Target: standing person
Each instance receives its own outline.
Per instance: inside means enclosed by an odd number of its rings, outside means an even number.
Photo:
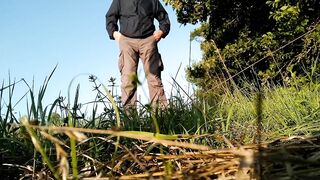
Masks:
[[[153,107],[157,107],[159,105],[163,107],[167,106],[167,102],[161,78],[161,72],[163,69],[163,65],[160,54],[159,55],[157,44],[161,39],[166,37],[170,30],[170,21],[167,13],[164,8],[158,0],[113,0],[111,5],[106,15],[106,28],[111,40],[116,40],[119,44],[120,51],[119,60],[119,68],[121,75],[121,91],[122,103],[125,109],[132,108],[136,108],[137,96],[137,70],[139,58],[141,58],[147,79],[151,103]],[[159,29],[156,30],[154,23],[155,18],[159,23]],[[120,28],[119,29],[118,22],[119,21]]]

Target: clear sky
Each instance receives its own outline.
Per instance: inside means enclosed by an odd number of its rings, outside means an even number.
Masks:
[[[45,99],[48,103],[52,102],[60,94],[65,97],[67,96],[67,90],[72,78],[77,76],[72,87],[72,91],[75,91],[77,83],[80,83],[80,96],[83,102],[93,100],[92,84],[88,80],[88,75],[76,76],[79,74],[95,74],[106,86],[111,76],[117,78],[116,83],[120,86],[120,74],[118,70],[118,56],[119,52],[117,42],[109,40],[105,28],[105,15],[112,1],[109,0],[0,0],[0,79],[7,86],[10,72],[11,81],[23,78],[31,85],[34,81],[36,92],[42,84],[46,76],[48,76],[55,66],[59,65],[49,84]],[[185,69],[189,62],[189,34],[195,27],[190,25],[184,26],[177,23],[175,14],[170,6],[164,6],[169,14],[172,25],[171,31],[169,35],[159,43],[159,49],[163,59],[165,68],[162,75],[165,88],[168,96],[172,87],[172,82],[171,77],[175,76],[181,63],[181,69],[178,73],[177,81],[185,88],[187,88],[187,83],[185,79]],[[193,41],[191,60],[196,61],[201,58],[201,53],[199,47],[199,43]],[[29,89],[21,83],[16,86],[15,95],[19,98]],[[144,90],[148,94],[146,85],[139,89],[139,94],[142,99],[147,99]],[[139,71],[140,75],[140,81],[146,83],[141,64],[140,65]],[[118,88],[117,93],[121,92]]]

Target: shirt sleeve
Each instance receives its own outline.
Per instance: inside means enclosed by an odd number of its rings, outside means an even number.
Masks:
[[[162,37],[164,38],[169,34],[170,28],[170,21],[168,15],[168,14],[162,5],[159,1],[160,0],[157,0],[157,6],[156,10],[155,17],[158,21],[159,23],[159,29],[164,33]]]
[[[113,35],[114,31],[118,31],[119,29],[118,25],[119,13],[119,0],[113,0],[111,5],[106,15],[106,29],[109,35],[110,39],[114,40],[114,39]]]

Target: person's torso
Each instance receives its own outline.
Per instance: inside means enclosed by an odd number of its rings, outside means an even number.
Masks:
[[[143,38],[152,35],[155,29],[154,24],[154,18],[156,10],[156,0],[119,0],[120,14],[120,32],[126,36],[134,38]]]

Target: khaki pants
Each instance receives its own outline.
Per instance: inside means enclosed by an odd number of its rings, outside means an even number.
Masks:
[[[159,105],[162,107],[167,105],[167,100],[164,91],[163,85],[161,79],[161,71],[163,70],[163,66],[160,54],[159,55],[157,44],[153,36],[141,39],[136,38],[132,38],[126,37],[122,35],[119,41],[120,52],[119,61],[119,68],[121,75],[121,96],[123,106],[126,108],[130,107],[135,108],[137,100],[137,70],[138,66],[139,58],[141,58],[146,76],[148,84],[149,91],[150,101],[153,107]]]

